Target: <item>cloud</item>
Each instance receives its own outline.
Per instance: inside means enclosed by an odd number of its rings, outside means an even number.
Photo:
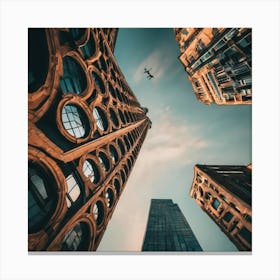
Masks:
[[[109,224],[99,248],[100,251],[107,250],[113,251],[130,250],[140,251],[147,223],[149,207],[151,198],[157,198],[161,196],[166,199],[166,192],[165,188],[170,188],[165,184],[165,180],[171,172],[181,167],[185,168],[186,164],[192,164],[191,159],[195,158],[197,153],[203,153],[204,149],[208,147],[209,143],[202,138],[199,134],[201,128],[196,125],[187,123],[186,121],[175,117],[166,106],[154,121],[151,129],[149,130],[126,186],[114,213],[112,221]],[[119,228],[117,232],[112,229]]]
[[[163,49],[159,50],[156,50],[149,55],[137,68],[133,77],[133,81],[136,83],[140,81],[143,77],[144,73],[143,74],[144,68],[150,69],[148,68],[152,68],[151,73],[155,76],[155,80],[158,81],[163,78],[168,71],[171,67],[174,60],[170,55],[167,49]]]
[[[193,158],[196,158],[195,154],[200,153],[209,146],[209,143],[199,135],[199,127],[193,125],[172,116],[169,110],[165,110],[158,120],[153,122],[152,128],[148,132],[147,136],[142,147],[134,168],[135,180],[139,180],[147,182],[156,181],[159,175],[160,176],[169,170],[171,165],[174,168],[179,168],[191,163]]]

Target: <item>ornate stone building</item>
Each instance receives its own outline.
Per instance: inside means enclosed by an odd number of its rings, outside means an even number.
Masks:
[[[177,204],[174,204],[171,199],[152,199],[149,214],[145,236],[144,241],[142,247],[142,251],[203,251],[186,219]]]
[[[113,54],[118,29],[82,28],[30,28],[28,32],[28,247],[29,251],[87,251],[96,250],[122,193],[151,123],[146,114],[148,109],[142,108],[126,81]]]
[[[196,165],[194,168],[194,179],[190,191],[190,195],[198,204],[216,223],[235,245],[240,251],[251,251],[252,247],[251,241],[252,223],[252,211],[251,206],[252,202],[251,179],[251,172],[252,166],[210,165]]]
[[[251,40],[252,32],[250,28],[175,28],[175,38],[179,45],[181,54],[179,58],[185,68],[188,75],[188,79],[192,82],[193,89],[198,100],[206,104],[216,103],[218,105],[227,105],[252,104],[252,77],[251,73],[252,65],[252,51]]]

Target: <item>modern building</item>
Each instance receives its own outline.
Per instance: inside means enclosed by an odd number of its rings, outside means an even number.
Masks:
[[[197,164],[194,168],[194,179],[189,194],[197,203],[221,229],[235,245],[240,251],[252,251],[252,207],[252,188],[251,184],[252,178],[252,165],[245,166],[229,165],[201,165]]]
[[[118,29],[82,28],[29,28],[28,33],[28,247],[29,251],[89,251],[96,250],[117,204],[136,160],[151,123],[146,114],[148,109],[142,108],[126,81],[113,54]]]
[[[198,100],[206,104],[216,103],[218,105],[228,105],[251,104],[252,100],[252,30],[249,28],[174,28],[176,41],[178,42],[181,54],[179,59],[185,67],[188,77],[192,84],[196,96]]]
[[[171,199],[152,199],[151,202],[149,214],[145,236],[144,241],[142,247],[142,251],[203,251],[186,219],[177,204],[174,204]]]

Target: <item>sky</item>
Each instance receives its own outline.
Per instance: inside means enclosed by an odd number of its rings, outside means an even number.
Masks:
[[[279,199],[279,144],[280,140],[279,53],[280,34],[279,29],[279,1],[242,0],[242,10],[236,1],[138,1],[109,1],[72,1],[68,4],[66,14],[64,1],[57,1],[55,10],[52,1],[33,1],[31,10],[29,1],[22,0],[17,2],[11,1],[0,1],[1,27],[0,108],[1,146],[0,171],[0,221],[1,225],[0,244],[1,279],[98,279],[213,279],[217,280],[234,279],[279,279],[279,221],[280,206]],[[27,182],[27,149],[28,145],[27,102],[26,94],[27,86],[27,28],[31,26],[113,27],[124,26],[177,26],[194,26],[249,26],[253,28],[253,82],[254,86],[253,123],[253,209],[254,213],[253,254],[243,256],[227,255],[179,256],[137,256],[114,254],[88,255],[53,255],[39,254],[30,256],[27,252]],[[192,163],[177,169],[175,174],[164,174],[168,181],[154,179],[151,183],[143,174],[151,174],[145,167],[145,156],[153,154],[148,149],[150,139],[156,137],[156,125],[160,125],[156,117],[156,112],[163,108],[158,105],[165,99],[179,98],[178,104],[185,108],[180,120],[190,122],[194,130],[199,124],[201,128],[187,134],[207,141],[211,146],[202,150],[188,149],[180,159],[188,157],[188,153],[194,153],[193,164],[200,162],[231,162],[245,163],[250,152],[248,140],[239,129],[240,125],[250,134],[250,125],[241,124],[245,121],[250,122],[249,113],[244,115],[240,110],[252,110],[247,108],[233,107],[217,108],[212,105],[208,107],[198,102],[194,97],[182,66],[175,60],[179,52],[171,34],[167,44],[173,44],[171,57],[178,72],[171,70],[161,81],[141,79],[137,85],[132,78],[138,66],[156,49],[157,37],[148,36],[150,41],[142,42],[144,38],[135,32],[128,35],[120,29],[116,51],[121,67],[134,92],[142,103],[150,109],[149,115],[153,122],[153,127],[149,132],[100,246],[104,250],[118,249],[137,250],[142,242],[151,196],[171,197],[179,206],[184,213],[204,250],[221,237],[209,220],[187,195],[192,181]],[[173,102],[168,104],[172,113],[180,112]],[[210,129],[207,124],[215,125],[210,119],[217,121],[210,136],[206,137]],[[234,140],[243,144],[239,149],[229,143]],[[269,201],[263,208],[264,189]],[[177,83],[170,84],[171,74],[176,78]],[[217,119],[229,122],[228,126],[220,124]],[[269,44],[269,52],[267,38],[273,38],[273,44]],[[135,48],[135,41],[140,42],[141,48]],[[132,64],[131,68],[125,69],[127,64]],[[18,74],[15,80],[15,64]],[[16,164],[17,170],[15,177],[15,168],[10,168]],[[129,61],[126,56],[129,52],[131,48]],[[207,226],[207,236],[203,231]],[[219,270],[214,268],[219,262]],[[241,112],[243,117],[239,124]],[[219,134],[214,138],[214,132]],[[171,167],[175,164],[173,158]],[[212,239],[207,243],[207,237]],[[129,44],[125,43],[127,37]]]
[[[183,66],[178,58],[180,52],[172,28],[120,28],[118,35],[114,54],[123,73],[132,90],[141,104],[149,109],[148,115],[152,122],[152,127],[149,131],[121,196],[97,251],[121,251],[125,252],[140,251],[143,242],[151,199],[156,198],[172,199],[179,206],[189,223],[203,250],[209,252],[238,251],[232,243],[219,228],[189,195],[194,173],[193,169],[195,164],[229,164],[246,165],[252,162],[252,109],[251,105],[218,106],[214,104],[206,105],[197,100]],[[145,68],[152,68],[151,72],[156,78],[148,80],[143,72]]]

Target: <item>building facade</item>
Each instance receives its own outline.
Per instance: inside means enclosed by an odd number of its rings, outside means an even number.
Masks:
[[[98,246],[130,174],[151,123],[146,114],[148,110],[142,107],[127,83],[113,54],[117,35],[117,29],[83,28],[29,28],[28,33],[28,247],[29,251],[95,251]]]
[[[251,43],[252,39],[252,30],[249,28],[174,28],[176,41],[178,42],[181,54],[179,58],[185,68],[188,78],[191,82],[197,99],[205,104],[215,103],[218,105],[227,105],[252,104],[252,47]]]
[[[252,251],[252,242],[251,238],[252,232],[252,196],[251,175],[252,165],[245,166],[225,165],[196,165],[194,168],[194,179],[189,194],[205,212],[209,215],[240,251]]]
[[[144,241],[142,247],[142,251],[203,251],[186,219],[177,204],[174,204],[171,199],[152,199],[151,202],[149,214],[145,236]]]

